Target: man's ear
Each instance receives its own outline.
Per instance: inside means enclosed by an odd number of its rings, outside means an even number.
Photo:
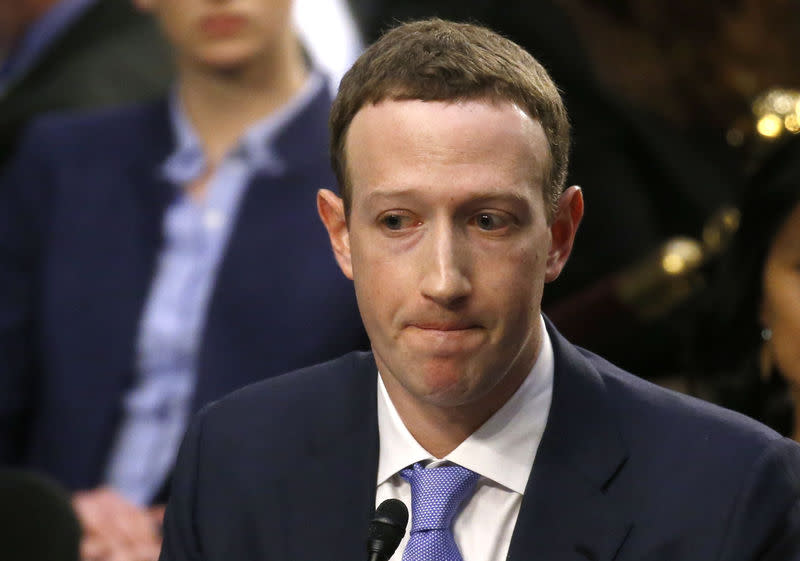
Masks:
[[[550,225],[551,235],[551,245],[548,254],[545,281],[550,282],[557,278],[565,265],[570,254],[578,228],[583,215],[584,205],[581,188],[573,185],[563,192],[559,199],[558,207]]]
[[[351,280],[353,280],[349,233],[342,199],[333,192],[327,189],[320,189],[317,194],[317,207],[319,215],[328,232],[335,257],[344,275]]]

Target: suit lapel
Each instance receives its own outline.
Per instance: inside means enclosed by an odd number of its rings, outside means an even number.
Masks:
[[[346,405],[346,411],[337,409],[341,422],[333,416],[327,416],[315,425],[316,432],[310,440],[307,460],[292,473],[286,487],[285,506],[288,550],[286,558],[295,561],[315,561],[320,558],[365,559],[367,529],[375,508],[378,455],[377,404],[377,370],[370,354],[363,354],[357,363],[356,370],[358,380],[355,395],[329,397]],[[319,426],[326,423],[337,425],[332,429],[328,426]]]
[[[107,333],[91,340],[107,341],[110,346],[115,341],[126,341],[129,345],[129,351],[113,355],[119,362],[112,371],[127,372],[127,379],[122,383],[126,388],[133,380],[132,355],[138,335],[140,316],[150,288],[158,254],[162,241],[162,221],[164,212],[173,192],[172,187],[159,176],[158,167],[168,153],[171,145],[171,135],[166,119],[166,104],[157,104],[141,114],[142,127],[131,134],[140,139],[126,158],[127,166],[120,169],[121,177],[113,179],[114,198],[119,200],[118,213],[107,218],[123,225],[114,229],[112,245],[124,259],[116,259],[111,271],[105,271],[98,278],[103,280],[102,293],[114,294],[114,324],[97,320],[91,324],[101,326]],[[103,267],[109,268],[108,263],[103,263]],[[107,184],[104,189],[111,190]]]
[[[175,187],[164,178],[161,172],[161,166],[174,147],[174,136],[170,124],[168,104],[165,97],[151,108],[142,124],[143,132],[143,141],[137,145],[139,151],[131,155],[131,164],[126,172],[136,194],[136,211],[139,218],[140,235],[146,251],[154,257],[163,240],[163,216],[168,205],[176,194]],[[152,275],[152,269],[146,272],[148,280]],[[156,264],[153,258],[151,266]]]
[[[552,404],[546,428],[537,454],[516,525],[508,555],[508,560],[541,559],[586,559],[594,561],[612,561],[631,528],[630,513],[625,511],[615,492],[614,482],[625,467],[628,455],[614,420],[603,381],[590,363],[570,344],[560,336],[548,322],[548,330],[554,347],[555,375]]]

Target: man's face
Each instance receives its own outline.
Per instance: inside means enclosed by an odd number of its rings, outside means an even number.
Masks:
[[[548,145],[540,124],[513,104],[476,101],[454,103],[411,101],[386,101],[362,108],[353,119],[346,138],[348,170],[352,187],[352,203],[348,226],[344,226],[339,199],[329,192],[320,192],[320,212],[329,230],[337,257],[345,274],[354,280],[359,306],[380,372],[389,390],[416,401],[440,407],[462,406],[489,399],[506,384],[514,384],[512,393],[531,368],[537,356],[541,337],[539,318],[543,283],[556,277],[567,258],[582,207],[578,200],[577,216],[560,209],[553,226],[547,224],[542,186],[549,156]],[[564,216],[575,222],[564,229]]]
[[[287,34],[291,34],[291,0],[135,0],[142,8],[154,13],[177,54],[178,60],[222,69],[234,70],[252,61],[272,56]]]

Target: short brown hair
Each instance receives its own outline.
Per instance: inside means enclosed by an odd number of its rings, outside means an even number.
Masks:
[[[338,180],[346,211],[349,215],[352,187],[348,177],[345,147],[347,131],[356,113],[364,106],[386,100],[461,101],[485,98],[513,102],[542,125],[550,150],[550,165],[545,174],[544,194],[549,217],[555,209],[566,180],[570,127],[565,107],[556,86],[544,68],[528,53],[518,45],[486,28],[471,24],[450,22],[439,19],[429,19],[402,24],[390,30],[364,52],[342,79],[330,116],[332,166]]]

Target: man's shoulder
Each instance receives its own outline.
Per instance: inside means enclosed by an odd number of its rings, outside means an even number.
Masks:
[[[349,435],[369,430],[367,419],[376,411],[377,372],[371,353],[353,352],[336,359],[249,385],[205,406],[194,418],[183,447],[195,447],[210,474],[218,470],[242,470],[251,465],[261,465],[261,477],[276,477],[306,458],[337,447]],[[264,464],[271,458],[282,458],[279,464]]]
[[[16,174],[30,184],[30,173],[39,170],[62,170],[83,178],[80,183],[92,183],[93,178],[108,178],[116,175],[135,164],[139,166],[154,166],[167,155],[173,143],[173,136],[169,120],[166,99],[115,107],[83,111],[47,113],[33,120],[24,132],[14,156],[9,163],[9,169],[17,169]],[[76,183],[67,175],[71,183]]]
[[[717,457],[722,464],[737,457],[741,465],[748,456],[754,460],[786,439],[770,428],[746,416],[692,396],[659,386],[630,373],[587,351],[580,350],[600,374],[613,408],[617,414],[624,437],[633,447],[645,447],[656,456],[672,455],[707,460]]]
[[[557,421],[546,429],[533,473],[549,479],[550,485],[562,485],[562,493],[569,490],[568,484],[586,484],[586,478],[564,479],[572,468],[602,489],[602,500],[620,520],[632,521],[634,529],[625,540],[625,558],[716,559],[762,559],[757,552],[773,546],[777,550],[790,545],[795,551],[796,523],[784,533],[777,525],[787,528],[787,512],[794,516],[800,503],[800,446],[753,420],[717,406],[647,382],[582,349],[564,343],[563,339],[554,338],[558,349],[550,420]]]
[[[142,135],[151,130],[163,131],[169,128],[166,100],[160,99],[114,107],[97,109],[46,113],[33,120],[27,131],[25,136],[32,141],[63,145],[65,147],[80,145],[100,145],[116,140],[133,145],[140,140]]]
[[[144,102],[126,106],[88,111],[47,113],[37,118],[27,127],[13,156],[3,168],[0,190],[19,203],[23,201],[39,209],[50,207],[45,201],[58,200],[57,193],[72,196],[79,192],[94,198],[99,190],[105,193],[122,193],[138,188],[146,182],[155,182],[157,166],[167,155],[173,142],[166,101]],[[100,207],[96,205],[84,208],[95,211]]]
[[[335,423],[339,420],[353,416],[363,419],[363,412],[357,408],[369,406],[369,400],[376,395],[377,381],[377,370],[371,353],[356,351],[326,362],[313,365],[243,387],[206,406],[200,413],[210,424],[233,429],[243,421],[250,425],[254,423],[268,427],[284,426],[288,423],[303,425],[320,420]]]

